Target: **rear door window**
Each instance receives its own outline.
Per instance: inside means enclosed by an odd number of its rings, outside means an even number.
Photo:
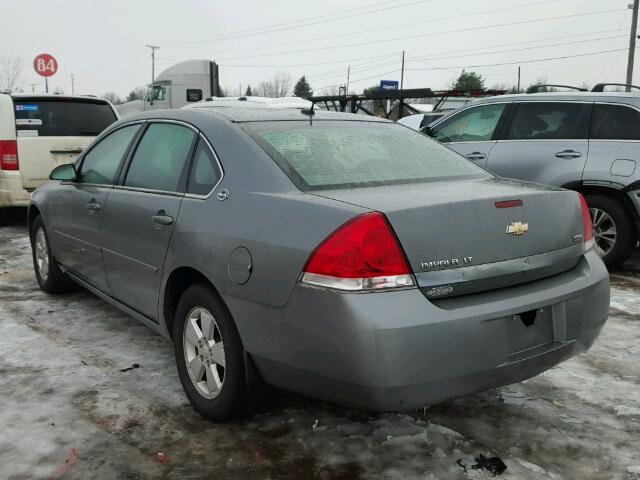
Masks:
[[[191,169],[187,188],[187,192],[196,195],[208,195],[221,178],[222,173],[212,151],[203,140],[199,140],[198,144],[195,151],[193,162]]]
[[[518,105],[508,128],[506,136],[506,140],[537,140],[560,139],[586,139],[586,122],[582,113],[589,106],[579,103],[541,102],[540,103],[526,102]]]
[[[16,122],[17,137],[26,136],[54,137],[65,136],[96,136],[117,119],[112,107],[106,102],[88,99],[43,98],[13,97]]]
[[[88,183],[104,185],[113,185],[116,173],[125,154],[140,125],[136,124],[120,128],[109,134],[97,143],[84,157],[81,164],[79,174],[79,181],[83,183]]]
[[[432,136],[437,140],[443,143],[454,142],[466,142],[491,141],[499,121],[507,104],[502,103],[498,104],[486,105],[470,108],[453,116],[434,128]]]
[[[640,111],[630,107],[620,105],[600,104],[596,104],[593,111],[590,136],[591,139],[628,140],[640,140]]]
[[[183,191],[186,180],[187,161],[190,156],[195,138],[195,132],[184,126],[168,123],[154,123],[149,126],[142,137],[133,156],[124,184],[131,187],[173,192]]]

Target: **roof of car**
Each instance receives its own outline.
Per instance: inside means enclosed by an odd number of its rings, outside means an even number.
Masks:
[[[547,100],[562,100],[603,101],[612,100],[618,102],[630,101],[635,104],[640,102],[640,92],[568,92],[551,92],[511,94],[482,98],[474,101],[473,104],[488,103],[519,100],[524,101]]]
[[[0,93],[4,93],[16,99],[26,98],[33,99],[63,99],[67,100],[76,99],[96,101],[107,103],[107,100],[95,96],[87,95],[65,95],[49,93],[10,93],[0,92]]]
[[[127,121],[142,119],[165,118],[173,118],[186,119],[188,115],[198,114],[221,117],[231,122],[238,123],[272,121],[308,121],[311,117],[313,121],[325,121],[329,120],[350,121],[381,122],[391,122],[388,120],[372,116],[337,112],[331,112],[315,109],[313,116],[303,113],[303,109],[261,108],[246,108],[224,107],[208,107],[189,109],[179,109],[153,110],[127,117]]]

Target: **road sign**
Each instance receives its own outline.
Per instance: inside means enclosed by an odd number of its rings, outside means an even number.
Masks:
[[[58,64],[56,60],[53,56],[49,54],[44,53],[35,57],[34,62],[34,69],[40,76],[47,77],[53,76],[57,72],[58,68]]]
[[[386,80],[381,80],[380,83],[379,89],[382,93],[383,92],[391,90],[398,90],[399,86],[399,82],[398,81]]]

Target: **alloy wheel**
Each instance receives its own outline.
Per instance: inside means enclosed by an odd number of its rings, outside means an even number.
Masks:
[[[225,367],[226,362],[223,341],[220,330],[213,315],[204,307],[196,307],[191,309],[184,324],[183,341],[184,358],[189,376],[198,393],[205,398],[212,399],[218,396],[224,383]]]
[[[35,240],[34,244],[35,256],[39,274],[42,281],[47,282],[49,271],[49,260],[48,247],[46,237],[42,228],[39,228],[35,235]]]
[[[589,208],[594,228],[595,249],[601,257],[603,257],[612,251],[615,245],[617,236],[616,226],[611,216],[606,212],[598,208],[591,207]]]

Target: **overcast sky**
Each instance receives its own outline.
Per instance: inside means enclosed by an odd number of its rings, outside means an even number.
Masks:
[[[28,92],[35,81],[37,91],[44,89],[44,81],[33,73],[32,60],[37,53],[50,52],[59,61],[59,71],[49,85],[71,92],[70,74],[76,74],[76,93],[102,94],[109,89],[124,97],[133,87],[150,83],[150,52],[144,44],[158,44],[156,73],[178,61],[201,58],[216,60],[220,65],[221,84],[233,94],[270,77],[278,70],[289,73],[294,79],[306,74],[317,94],[324,86],[345,83],[347,66],[351,65],[351,90],[359,91],[384,79],[400,79],[401,51],[406,50],[405,88],[446,88],[464,66],[485,76],[487,85],[517,83],[517,62],[521,62],[523,88],[543,76],[550,82],[573,84],[625,81],[631,12],[626,6],[632,0],[421,0],[236,0],[232,1],[178,0],[0,0],[0,57],[17,56],[24,60],[23,87]],[[575,55],[584,56],[539,62],[532,60]],[[639,58],[635,70],[640,75]]]

